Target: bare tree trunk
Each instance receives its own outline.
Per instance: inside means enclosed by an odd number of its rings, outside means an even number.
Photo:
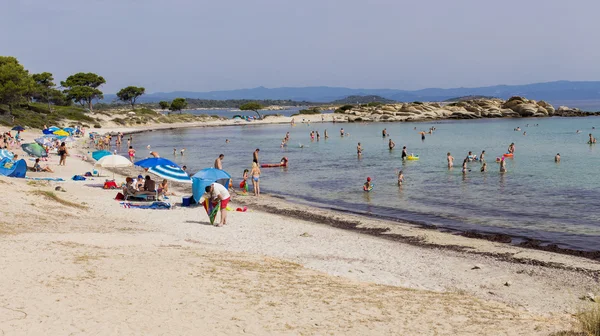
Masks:
[[[91,98],[88,102],[89,106],[90,113],[91,112],[93,112],[93,103]]]

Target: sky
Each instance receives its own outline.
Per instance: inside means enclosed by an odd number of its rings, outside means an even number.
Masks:
[[[16,57],[32,73],[47,71],[53,73],[57,82],[76,72],[95,72],[108,81],[102,88],[105,93],[113,93],[128,85],[143,86],[149,92],[228,90],[261,86],[269,87],[336,86],[356,88],[389,88],[410,90],[431,87],[471,87],[502,84],[521,84],[559,80],[600,80],[600,30],[597,25],[600,1],[596,0],[318,0],[84,0],[2,0],[0,12],[0,55]]]

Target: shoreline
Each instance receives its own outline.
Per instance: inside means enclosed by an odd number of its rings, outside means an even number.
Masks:
[[[186,334],[191,327],[211,333],[238,334],[244,332],[255,334],[305,333],[310,334],[425,334],[435,329],[442,334],[513,334],[544,335],[569,328],[575,312],[586,304],[579,298],[598,289],[600,263],[588,259],[522,248],[425,229],[407,223],[401,224],[297,204],[275,197],[233,197],[232,208],[247,203],[248,212],[229,212],[229,225],[219,228],[211,226],[202,207],[177,207],[171,210],[149,210],[125,208],[113,199],[118,190],[102,190],[102,182],[111,175],[80,182],[70,180],[71,176],[91,169],[91,163],[75,157],[76,150],[88,151],[79,140],[65,166],[57,166],[58,157],[51,155],[49,162],[56,174],[31,173],[31,177],[63,177],[64,182],[22,180],[0,177],[0,182],[9,193],[0,221],[0,240],[6,248],[0,253],[7,271],[0,284],[7,291],[0,303],[0,317],[7,316],[9,321],[0,319],[0,330],[60,334],[84,330],[88,333],[110,329],[120,334],[142,329]],[[56,186],[62,186],[67,192],[54,192]],[[28,318],[21,318],[16,311],[26,312]],[[171,202],[179,203],[180,197],[172,197]],[[52,192],[57,198],[45,197]]]

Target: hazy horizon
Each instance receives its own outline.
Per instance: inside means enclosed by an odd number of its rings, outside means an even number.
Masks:
[[[584,81],[600,80],[599,47],[590,41],[596,40],[595,14],[600,10],[600,1],[582,0],[575,4],[556,0],[535,3],[510,0],[498,4],[471,0],[448,2],[439,0],[403,3],[389,0],[359,1],[307,0],[298,4],[272,0],[187,1],[129,0],[58,0],[48,3],[37,0],[22,0],[4,4],[0,17],[0,29],[11,34],[0,34],[1,55],[14,56],[31,72],[52,71],[57,82],[76,72],[96,72],[108,81],[102,88],[105,93],[113,93],[128,85],[145,86],[148,92],[192,91],[199,92],[265,87],[290,87],[327,86],[370,89],[385,88],[406,90],[524,84],[561,80]]]

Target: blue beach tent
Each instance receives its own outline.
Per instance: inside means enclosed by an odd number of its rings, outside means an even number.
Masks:
[[[215,182],[217,182],[223,185],[228,188],[229,184],[228,182],[231,177],[226,171],[213,168],[207,168],[200,171],[192,176],[192,190],[194,199],[197,203],[205,192],[205,188]]]
[[[25,178],[27,170],[27,162],[23,159],[17,161],[13,161],[9,158],[5,158],[0,161],[0,175],[9,176],[7,177]]]

